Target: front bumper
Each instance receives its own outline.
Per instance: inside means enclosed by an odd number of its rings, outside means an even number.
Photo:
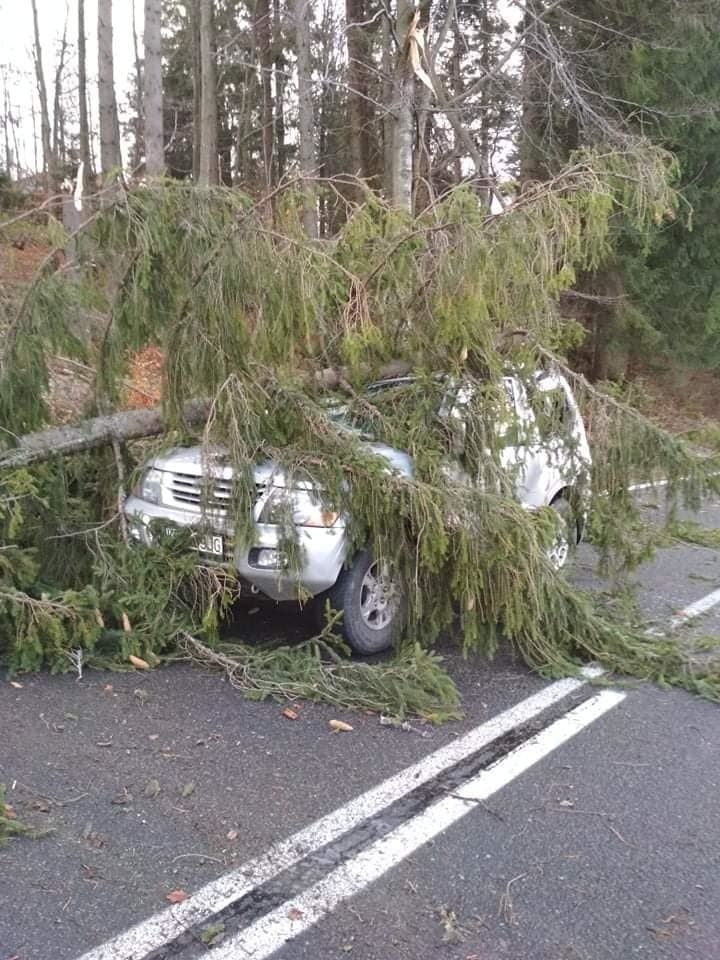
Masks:
[[[344,565],[347,549],[345,531],[342,526],[326,528],[298,527],[298,540],[302,558],[299,571],[289,574],[279,560],[277,565],[270,567],[257,566],[260,551],[281,551],[279,529],[276,525],[256,523],[255,540],[248,546],[237,546],[221,558],[200,553],[203,559],[231,564],[241,577],[270,598],[280,601],[297,599],[307,595],[316,596],[334,585]],[[124,507],[131,537],[137,542],[147,544],[151,542],[150,523],[166,520],[169,526],[196,527],[204,534],[210,525],[213,532],[231,540],[232,531],[222,516],[201,516],[197,513],[147,502],[133,495],[126,500]]]

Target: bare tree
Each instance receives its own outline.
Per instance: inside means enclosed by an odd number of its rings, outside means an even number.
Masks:
[[[100,129],[100,165],[103,176],[120,169],[122,165],[120,146],[119,125],[114,83],[112,0],[98,0],[97,38],[98,42],[98,78]]]
[[[55,165],[51,142],[51,129],[46,86],[45,82],[37,7],[37,0],[31,0],[34,29],[34,60],[40,108],[40,121],[43,162],[43,171],[46,176],[47,191],[52,191],[56,178]]]
[[[61,168],[65,160],[65,122],[62,99],[63,95],[63,79],[68,45],[67,40],[67,35],[69,12],[68,4],[66,3],[64,24],[62,37],[60,43],[54,79],[52,152],[57,166]]]
[[[83,189],[85,193],[90,182],[91,170],[90,141],[88,113],[86,46],[84,0],[78,0],[78,89],[79,111],[79,154],[82,167]]]
[[[200,0],[201,108],[199,174],[198,182],[202,186],[216,185],[219,181],[217,115],[215,46],[214,37],[214,19],[213,0]]]
[[[144,39],[144,94],[143,101],[146,166],[147,175],[160,177],[164,172],[162,70],[161,29],[161,0],[145,0]]]
[[[312,92],[312,67],[310,29],[310,0],[295,0],[295,24],[298,71],[298,123],[299,145],[299,168],[301,177],[313,177],[316,172],[316,158],[314,138],[314,114]],[[310,184],[303,183],[303,225],[308,236],[314,239],[318,236],[316,193]]]

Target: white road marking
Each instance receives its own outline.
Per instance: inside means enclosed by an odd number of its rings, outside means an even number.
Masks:
[[[606,690],[575,708],[468,781],[451,795],[445,796],[340,866],[300,895],[285,902],[213,950],[213,960],[265,960],[289,940],[305,932],[344,901],[357,894],[474,809],[477,802],[490,797],[621,702],[627,694],[613,690]]]
[[[163,910],[102,945],[85,953],[79,960],[138,960],[182,934],[191,926],[202,922],[234,901],[275,877],[307,856],[335,840],[416,788],[552,706],[584,685],[585,679],[568,678],[553,683],[396,774],[284,840],[270,847],[265,853],[201,888],[183,903]],[[602,668],[588,667],[582,670],[584,678],[591,679],[602,674]]]
[[[671,482],[667,479],[662,479],[652,482],[647,482],[630,485],[627,489],[630,492],[641,491],[658,487],[667,486]]]
[[[674,630],[690,620],[698,617],[710,610],[720,602],[720,588],[703,597],[679,611],[676,615],[672,617],[669,623],[670,630]]]

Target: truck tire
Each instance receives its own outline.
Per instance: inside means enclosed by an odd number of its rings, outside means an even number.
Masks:
[[[400,631],[403,617],[403,600],[399,583],[392,577],[388,563],[378,561],[369,550],[364,550],[355,555],[351,566],[342,571],[335,584],[325,595],[333,608],[343,613],[341,631],[344,639],[354,652],[363,655],[377,654],[391,648]]]

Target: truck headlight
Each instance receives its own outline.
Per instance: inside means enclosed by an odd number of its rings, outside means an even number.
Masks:
[[[260,523],[280,525],[289,521],[298,526],[330,528],[334,525],[340,514],[331,510],[322,502],[314,491],[301,489],[289,489],[278,487],[272,487],[258,518]]]
[[[151,467],[144,471],[134,489],[133,493],[141,499],[153,504],[160,504],[161,500],[161,491],[162,471]]]

